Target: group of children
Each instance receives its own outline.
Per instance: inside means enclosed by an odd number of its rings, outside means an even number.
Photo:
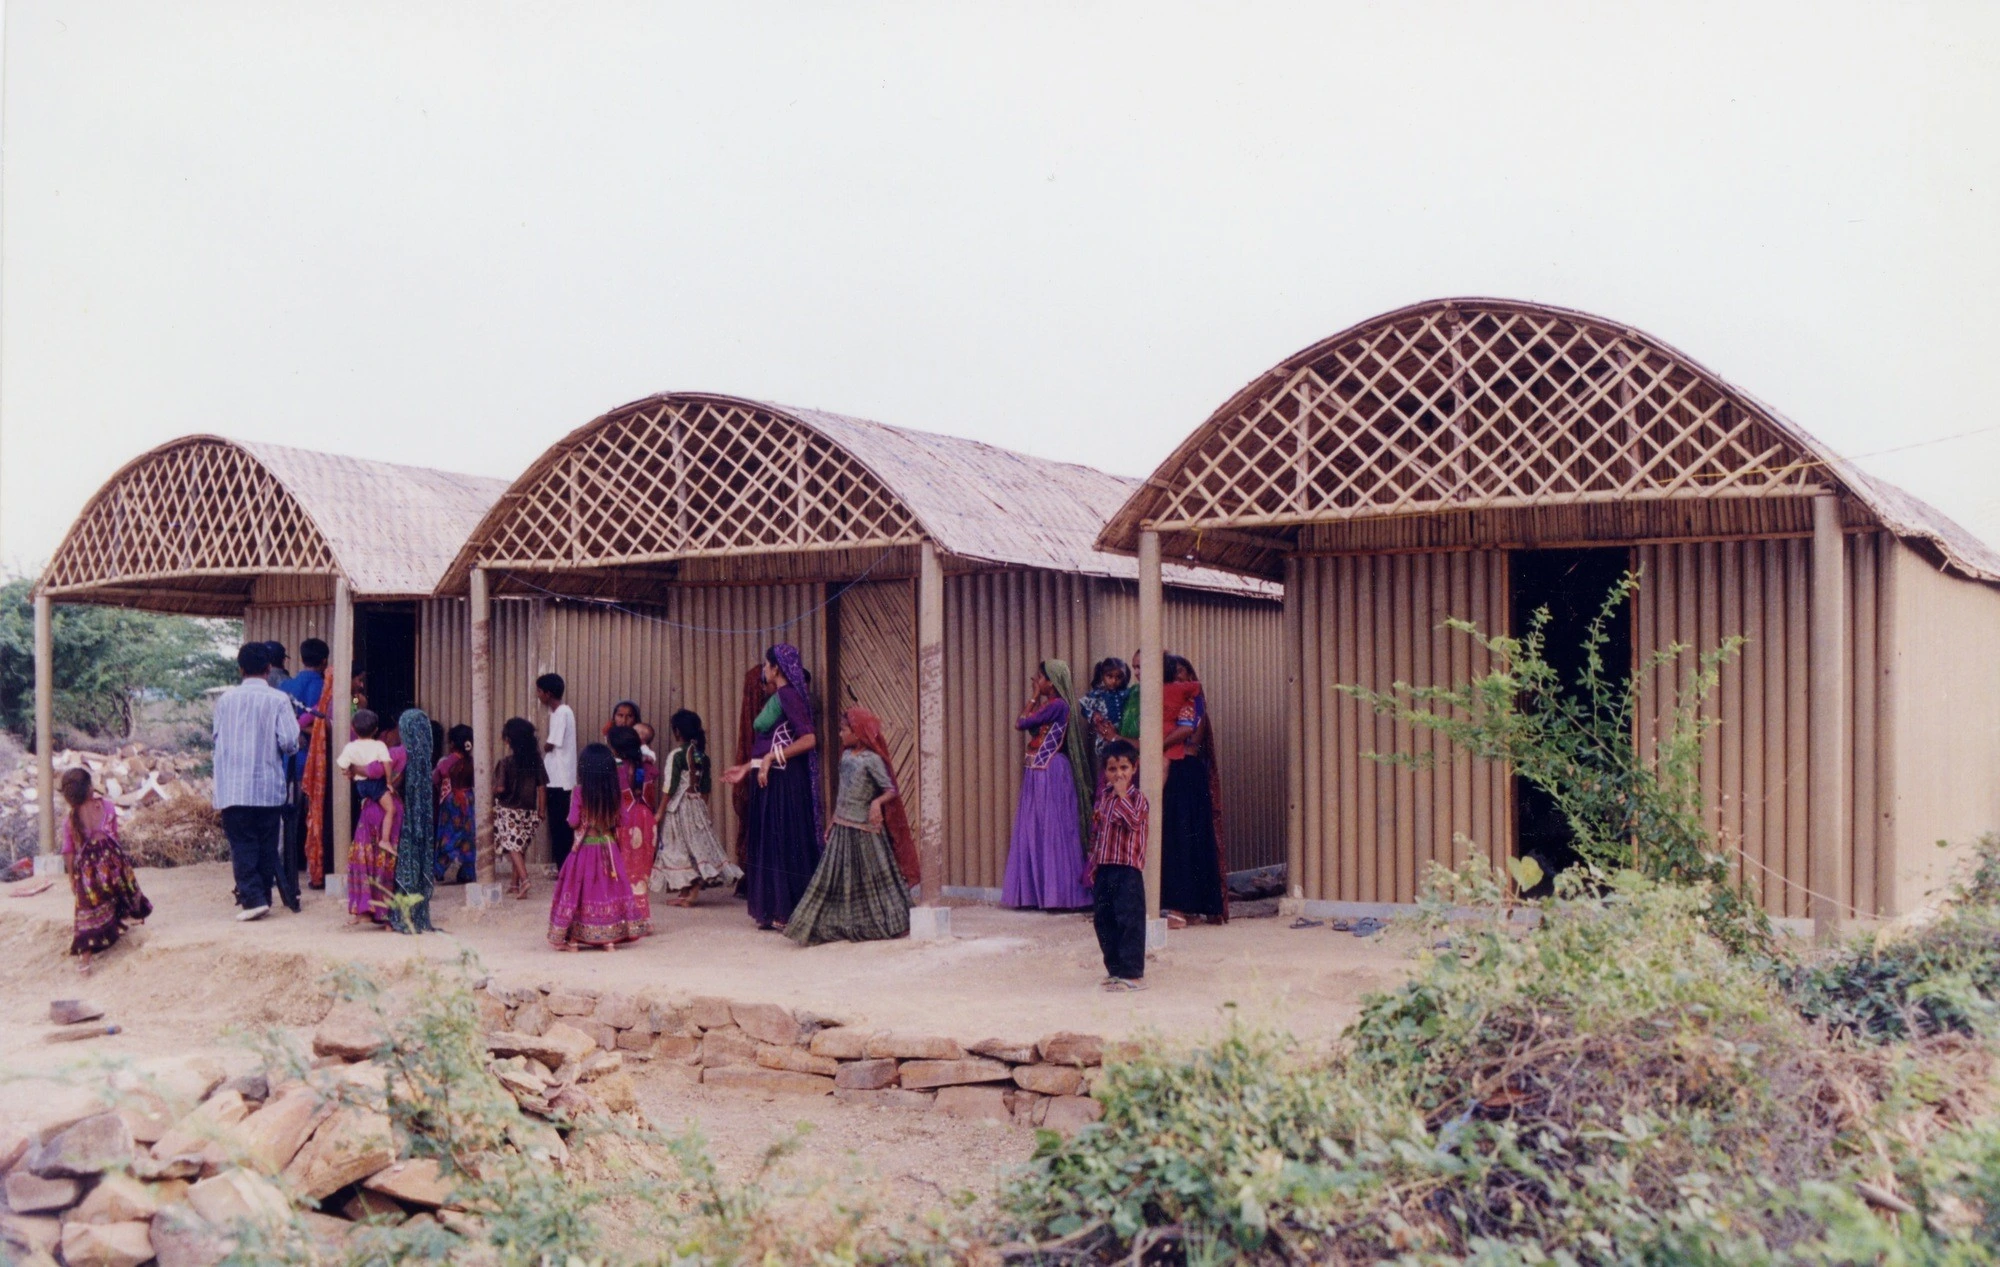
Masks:
[[[494,768],[495,842],[511,873],[510,895],[525,901],[531,888],[524,855],[540,823],[555,809],[568,831],[551,835],[561,848],[547,936],[556,949],[611,948],[652,933],[651,895],[668,893],[670,905],[693,906],[703,888],[733,885],[746,878],[717,837],[708,804],[711,786],[707,736],[700,716],[683,708],[670,718],[671,749],[661,763],[636,703],[620,702],[599,741],[575,751],[575,723],[558,674],[538,680],[538,695],[552,715],[548,742],[521,716],[508,719],[501,731],[505,751]],[[915,858],[906,839],[891,841],[891,819],[909,834],[878,719],[858,706],[841,714],[839,778],[831,827],[822,832],[815,802],[811,831],[819,839],[809,881],[785,915],[783,930],[800,944],[906,936]],[[1090,846],[1083,882],[1090,887],[1109,990],[1143,989],[1145,937],[1144,869],[1149,806],[1135,784],[1138,749],[1121,737],[1101,749],[1102,780],[1089,815]],[[335,760],[361,800],[348,874],[350,922],[390,922],[408,750],[371,710],[361,709],[352,718],[353,737]],[[94,790],[87,769],[66,771],[60,789],[70,808],[62,842],[77,908],[72,949],[88,972],[92,956],[110,947],[126,925],[143,922],[152,911],[118,842],[116,809]],[[472,730],[456,725],[431,776],[441,820],[456,818],[470,843]],[[812,748],[775,721],[766,729],[784,741],[726,772],[731,782],[754,779],[761,792],[786,752]],[[573,789],[552,782],[551,765],[564,774],[573,765]]]

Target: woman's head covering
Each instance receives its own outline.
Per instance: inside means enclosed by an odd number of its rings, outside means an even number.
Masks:
[[[413,896],[418,900],[405,911],[392,903],[391,923],[399,931],[415,934],[433,930],[429,906],[434,887],[433,864],[435,849],[434,820],[434,799],[427,781],[412,781],[406,773],[403,800],[402,824],[395,869],[396,893]],[[427,772],[433,768],[433,730],[427,713],[412,707],[401,714],[396,725],[403,739],[407,771]]]
[[[898,869],[906,884],[917,884],[921,878],[921,864],[901,792],[897,787],[896,795],[884,804],[884,826],[890,838]],[[880,756],[894,787],[895,769],[879,719],[872,711],[857,705],[848,707],[843,716],[858,745]]]
[[[776,665],[785,678],[788,684],[804,693],[809,681],[809,676],[804,668],[800,652],[796,646],[785,642],[771,647],[766,656]]]
[[[1087,719],[1079,706],[1069,665],[1064,660],[1050,659],[1042,662],[1042,670],[1070,711],[1064,737],[1064,749],[1074,784],[1085,850],[1089,847],[1093,794],[1092,756],[1094,749],[1087,731]]]

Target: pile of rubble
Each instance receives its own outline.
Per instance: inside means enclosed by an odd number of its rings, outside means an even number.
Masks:
[[[436,1159],[412,1157],[389,1115],[390,1069],[375,1059],[385,1048],[380,1019],[366,1008],[344,1006],[331,1013],[313,1035],[314,1068],[306,1078],[275,1082],[267,1073],[227,1078],[221,1064],[202,1056],[148,1062],[110,1076],[117,1108],[107,1111],[96,1088],[66,1088],[83,1094],[52,1093],[19,1121],[0,1122],[0,1173],[4,1173],[5,1212],[0,1212],[0,1240],[19,1264],[75,1267],[136,1267],[156,1258],[161,1267],[212,1267],[236,1249],[248,1223],[274,1240],[303,1236],[334,1252],[363,1224],[406,1224],[428,1221],[473,1238],[482,1220],[457,1199],[463,1176],[444,1171]],[[570,1154],[563,1135],[595,1115],[617,1114],[626,1124],[643,1127],[632,1083],[619,1055],[601,1052],[588,1036],[556,1026],[532,1051],[494,1058],[490,1068],[495,1081],[536,1115],[508,1124],[505,1147],[541,1164],[567,1165]]]
[[[202,764],[203,757],[149,748],[134,742],[109,753],[70,749],[59,749],[52,758],[57,782],[67,769],[82,767],[90,770],[95,786],[125,813],[188,795],[207,796],[208,780],[194,778],[192,772]],[[29,761],[0,777],[0,816],[35,814],[39,795],[35,765]]]
[[[157,749],[133,742],[108,753],[63,748],[54,754],[53,764],[58,785],[65,770],[80,767],[90,770],[94,786],[117,806],[122,821],[121,838],[136,865],[179,865],[228,856],[219,818],[210,806],[210,779],[194,774],[206,760],[200,755]],[[30,840],[40,798],[34,762],[28,761],[0,775],[0,838],[20,833]],[[57,791],[56,803],[59,814],[65,808]]]
[[[1057,1031],[1035,1040],[992,1038],[966,1043],[942,1036],[879,1031],[773,1005],[707,997],[676,1001],[627,996],[556,983],[510,986],[487,982],[477,992],[491,1050],[502,1057],[527,1057],[546,1065],[584,1041],[603,1058],[626,1052],[706,1085],[767,1093],[829,1095],[848,1104],[933,1112],[962,1118],[1007,1121],[1069,1133],[1101,1117],[1101,1106],[1090,1096],[1105,1057],[1105,1042],[1093,1035]],[[548,1098],[538,1089],[521,1089],[496,1067],[522,1107],[533,1113]]]

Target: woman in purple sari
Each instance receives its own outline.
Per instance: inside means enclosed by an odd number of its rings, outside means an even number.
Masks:
[[[783,929],[809,885],[820,860],[824,836],[818,744],[807,691],[810,681],[795,646],[782,643],[767,650],[763,675],[773,694],[755,720],[751,760],[724,771],[724,781],[737,785],[754,775],[746,818],[748,827],[744,865],[750,914],[760,929]]]
[[[1066,910],[1092,906],[1092,893],[1082,880],[1086,860],[1091,779],[1088,740],[1074,706],[1074,687],[1068,664],[1060,659],[1040,662],[1031,678],[1032,697],[1014,725],[1026,734],[1025,766],[1002,890],[1003,906]]]

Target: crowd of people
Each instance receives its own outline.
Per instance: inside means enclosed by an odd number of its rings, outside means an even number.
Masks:
[[[907,936],[919,858],[879,717],[856,704],[831,719],[838,744],[831,806],[822,797],[822,738],[810,675],[796,647],[779,643],[745,674],[733,761],[715,772],[703,718],[684,708],[668,718],[664,758],[637,701],[617,702],[596,741],[583,744],[562,676],[544,673],[534,684],[547,732],[521,716],[506,720],[492,782],[494,845],[514,900],[532,895],[526,852],[545,823],[556,873],[546,938],[556,950],[613,949],[654,932],[653,898],[670,907],[692,907],[706,890],[733,889],[758,925],[803,945]],[[421,933],[432,927],[429,906],[436,884],[472,882],[476,867],[473,731],[464,724],[445,729],[416,707],[387,718],[368,708],[366,674],[356,673],[349,735],[333,750],[326,643],[307,638],[299,674],[288,673],[281,643],[246,643],[236,655],[240,682],[215,702],[214,798],[230,848],[239,921],[266,918],[275,900],[299,912],[301,883],[323,889],[330,859],[330,815],[344,805],[354,824],[345,881],[348,922]],[[1151,807],[1137,785],[1141,729],[1135,658],[1100,660],[1081,694],[1064,660],[1040,661],[1015,726],[1025,737],[1024,769],[1001,897],[1004,906],[1055,911],[1092,910],[1111,991],[1144,989],[1144,867]],[[1161,896],[1170,925],[1228,919],[1214,729],[1194,665],[1170,654],[1163,663],[1164,693]],[[77,905],[72,949],[85,965],[152,910],[117,842],[117,813],[80,768],[65,773],[63,842]],[[709,805],[716,777],[731,790],[737,828],[734,851],[720,841]]]

